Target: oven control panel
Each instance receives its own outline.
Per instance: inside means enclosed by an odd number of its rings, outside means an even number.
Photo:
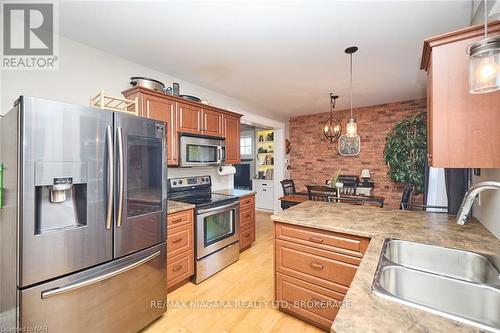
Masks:
[[[169,184],[169,188],[195,187],[197,186],[206,185],[211,185],[211,180],[210,176],[196,176],[194,177],[169,178],[168,180]]]

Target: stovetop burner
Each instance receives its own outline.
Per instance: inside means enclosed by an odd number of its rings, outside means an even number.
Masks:
[[[216,194],[211,192],[211,176],[199,176],[197,177],[169,178],[168,182],[168,195],[169,199],[196,205],[196,209],[205,208],[209,208],[228,204],[238,200],[238,197],[226,195]]]
[[[191,196],[180,197],[176,198],[171,196],[170,199],[178,201],[193,204],[197,206],[197,208],[204,208],[217,206],[227,204],[236,201],[239,197],[224,195],[216,194],[212,193],[211,195],[199,196],[195,195]]]

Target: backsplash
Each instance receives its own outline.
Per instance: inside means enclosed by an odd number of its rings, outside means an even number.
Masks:
[[[481,206],[477,201],[474,205],[473,212],[473,216],[477,218],[486,228],[498,238],[500,239],[500,191],[488,190],[480,193]],[[493,181],[500,181],[500,169],[481,169],[481,176],[474,176],[473,181],[475,183],[488,180]]]
[[[169,167],[167,172],[168,178],[180,177],[197,176],[201,176],[210,175],[212,180],[212,190],[233,189],[233,175],[223,176],[218,175],[217,171],[217,167],[213,167],[199,168],[200,167],[192,168],[177,168]]]

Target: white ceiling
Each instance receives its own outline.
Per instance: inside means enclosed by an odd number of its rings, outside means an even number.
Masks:
[[[472,1],[306,1],[284,2],[271,1],[191,2],[102,2],[61,2],[60,7],[60,31],[62,35],[116,55],[241,100],[280,117],[328,111],[330,91],[340,95],[337,109],[347,108],[349,104],[349,60],[343,49],[353,44],[360,49],[354,56],[354,75],[353,92],[354,106],[364,106],[416,98],[425,96],[425,74],[419,68],[423,38],[470,25]]]

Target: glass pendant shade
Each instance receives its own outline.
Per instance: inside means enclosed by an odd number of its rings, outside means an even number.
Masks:
[[[468,52],[470,56],[469,65],[469,92],[475,94],[492,92],[500,89],[500,36],[497,36],[485,39],[478,43],[471,45]]]
[[[346,131],[346,135],[349,137],[353,137],[357,136],[357,124],[355,119],[353,118],[349,118],[347,121]]]

